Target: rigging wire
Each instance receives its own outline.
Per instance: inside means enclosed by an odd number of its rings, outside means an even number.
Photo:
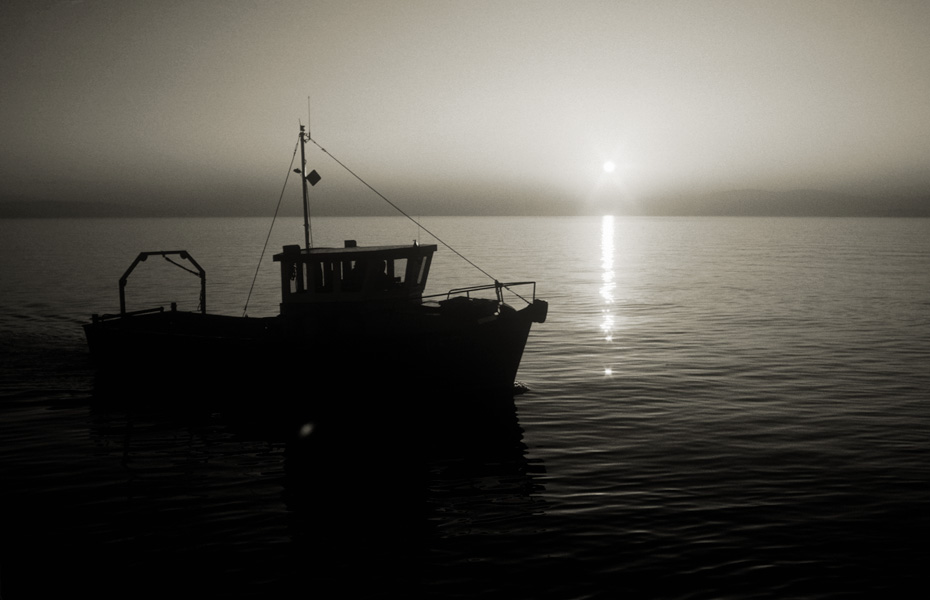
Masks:
[[[495,277],[494,277],[440,238],[400,208],[358,175],[318,143],[318,142],[308,135],[309,140],[356,179],[393,208],[420,228],[470,265],[496,283],[498,283]]]
[[[182,264],[175,261],[168,257],[168,255],[164,253],[160,254],[164,260],[169,263],[183,270],[196,276],[201,277],[201,273],[189,268]],[[205,302],[205,297],[203,292],[203,288],[201,288],[201,292],[199,300],[198,310],[203,310],[203,306]]]
[[[162,253],[162,258],[168,262],[194,275],[199,277],[200,273],[189,268],[180,263],[177,262],[171,259],[166,255]]]
[[[300,142],[298,141],[293,152],[291,161],[272,220],[256,269],[243,311],[243,317],[247,316],[247,310],[250,299],[261,265],[264,255],[269,243],[274,224],[281,206],[286,188],[299,146]]]
[[[469,259],[411,216],[385,196],[312,138],[308,131],[306,138],[362,184],[406,218],[460,258],[494,282],[496,286],[506,288],[522,300],[527,301],[522,296],[505,285],[501,284],[496,278]],[[286,188],[300,144],[299,140],[294,149],[291,162],[289,166],[268,234],[264,244],[243,311],[243,316],[247,316],[248,305],[255,285],[263,258],[268,246],[275,221],[281,206]]]

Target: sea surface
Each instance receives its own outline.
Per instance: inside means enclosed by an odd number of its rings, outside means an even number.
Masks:
[[[420,227],[403,218],[318,218],[313,221],[314,244],[444,242],[498,280],[536,280],[536,295],[550,302],[549,320],[533,327],[518,377],[530,391],[450,419],[401,407],[442,406],[449,390],[419,388],[415,373],[401,373],[377,395],[316,372],[228,373],[227,385],[198,382],[147,393],[179,367],[169,357],[151,366],[150,379],[103,392],[89,363],[81,327],[93,314],[118,312],[118,280],[140,250],[188,250],[207,271],[209,312],[256,316],[275,313],[279,290],[275,251],[304,239],[301,221],[254,219],[86,219],[0,220],[0,597],[347,598],[392,596],[434,598],[788,598],[891,597],[911,588],[926,589],[930,553],[930,219],[754,218],[423,218]],[[287,382],[294,403],[334,402],[348,405],[341,421],[320,423],[261,412],[223,409],[242,380]],[[197,278],[159,258],[140,265],[126,289],[129,310],[177,301],[181,310],[197,309]],[[489,281],[454,252],[440,246],[431,273],[429,292]]]

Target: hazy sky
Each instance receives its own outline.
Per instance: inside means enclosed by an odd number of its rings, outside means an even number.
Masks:
[[[154,3],[119,0],[5,0],[0,6],[0,132],[0,196],[158,203],[199,213],[212,204],[267,215],[277,201],[294,147],[299,120],[306,123],[309,96],[313,138],[394,201],[416,214],[465,213],[489,209],[506,212],[584,211],[613,203],[645,202],[658,195],[702,193],[739,188],[836,188],[870,193],[930,191],[930,1],[648,1],[442,1],[160,0]],[[314,190],[315,202],[368,209],[381,206],[326,157],[311,151],[310,162],[325,178]],[[605,173],[604,162],[613,161],[617,169]]]

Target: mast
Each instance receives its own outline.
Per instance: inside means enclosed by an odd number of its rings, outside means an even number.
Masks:
[[[305,146],[306,137],[305,130],[305,126],[301,124],[299,137],[301,156],[301,173],[303,197],[303,206],[305,237],[305,249],[310,250],[310,237],[309,202],[309,193],[307,183],[308,183],[306,169]]]

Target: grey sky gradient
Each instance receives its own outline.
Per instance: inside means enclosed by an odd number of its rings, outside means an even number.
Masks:
[[[930,194],[930,3],[899,1],[472,1],[314,2],[294,0],[244,1],[6,0],[0,9],[0,120],[0,197],[150,203],[191,214],[232,211],[266,215],[276,202],[296,140],[298,121],[306,122],[309,96],[313,138],[397,203],[418,214],[499,212],[534,213],[596,212],[644,204],[656,199],[748,188],[781,191],[812,188],[866,194]],[[320,208],[364,211],[380,206],[326,157],[311,151],[309,164],[325,177],[313,194]],[[619,165],[612,174],[602,170],[606,159]]]

